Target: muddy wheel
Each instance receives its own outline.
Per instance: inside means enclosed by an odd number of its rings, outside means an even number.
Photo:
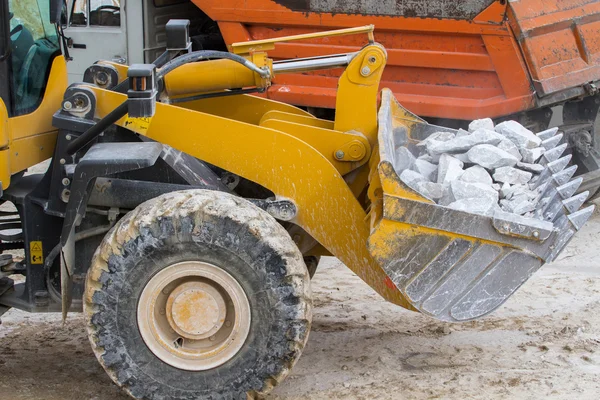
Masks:
[[[252,398],[265,394],[285,378],[299,357],[308,337],[311,317],[310,279],[301,254],[287,233],[270,215],[244,200],[224,193],[199,190],[191,190],[164,195],[143,204],[123,218],[107,235],[95,254],[87,277],[84,306],[89,336],[96,356],[114,382],[135,398],[158,399]]]

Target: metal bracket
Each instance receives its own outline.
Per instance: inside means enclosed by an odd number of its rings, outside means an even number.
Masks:
[[[76,225],[82,218],[85,212],[87,202],[94,182],[97,177],[108,176],[117,173],[146,168],[155,164],[163,149],[161,143],[147,142],[136,142],[134,143],[103,143],[95,144],[81,159],[75,169],[75,178],[71,188],[71,192],[65,213],[60,243],[61,249],[61,288],[63,319],[70,308],[72,300],[71,295],[73,266],[75,257],[74,250],[74,234]]]
[[[95,93],[87,88],[83,87],[79,87],[75,84],[69,87],[66,91],[62,103],[61,114],[68,115],[83,119],[91,120],[94,116],[96,105],[96,100]]]

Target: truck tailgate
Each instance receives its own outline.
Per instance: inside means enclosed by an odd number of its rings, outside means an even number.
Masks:
[[[542,97],[562,90],[600,80],[600,0],[562,0],[558,1],[536,0],[512,0],[510,4],[508,15],[510,24],[518,40],[529,68],[533,82],[539,96]]]

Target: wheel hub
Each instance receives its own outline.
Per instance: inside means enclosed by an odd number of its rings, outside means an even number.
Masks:
[[[144,287],[138,303],[138,325],[140,333],[149,350],[162,361],[177,368],[193,371],[207,370],[223,364],[232,358],[242,347],[249,333],[251,316],[249,301],[242,287],[229,273],[212,264],[196,261],[189,261],[171,265],[158,272]]]
[[[167,317],[173,329],[185,338],[192,339],[200,339],[209,337],[215,333],[221,328],[225,321],[226,313],[226,307],[225,300],[218,290],[208,284],[201,282],[188,282],[177,287],[168,297],[166,309]]]

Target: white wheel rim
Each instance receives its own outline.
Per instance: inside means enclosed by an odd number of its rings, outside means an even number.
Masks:
[[[192,371],[208,370],[224,364],[238,353],[248,336],[250,328],[251,314],[249,301],[242,287],[232,276],[222,269],[212,264],[198,261],[187,261],[170,265],[156,274],[146,285],[139,300],[137,310],[138,328],[145,343],[155,356],[167,364],[180,369]]]

